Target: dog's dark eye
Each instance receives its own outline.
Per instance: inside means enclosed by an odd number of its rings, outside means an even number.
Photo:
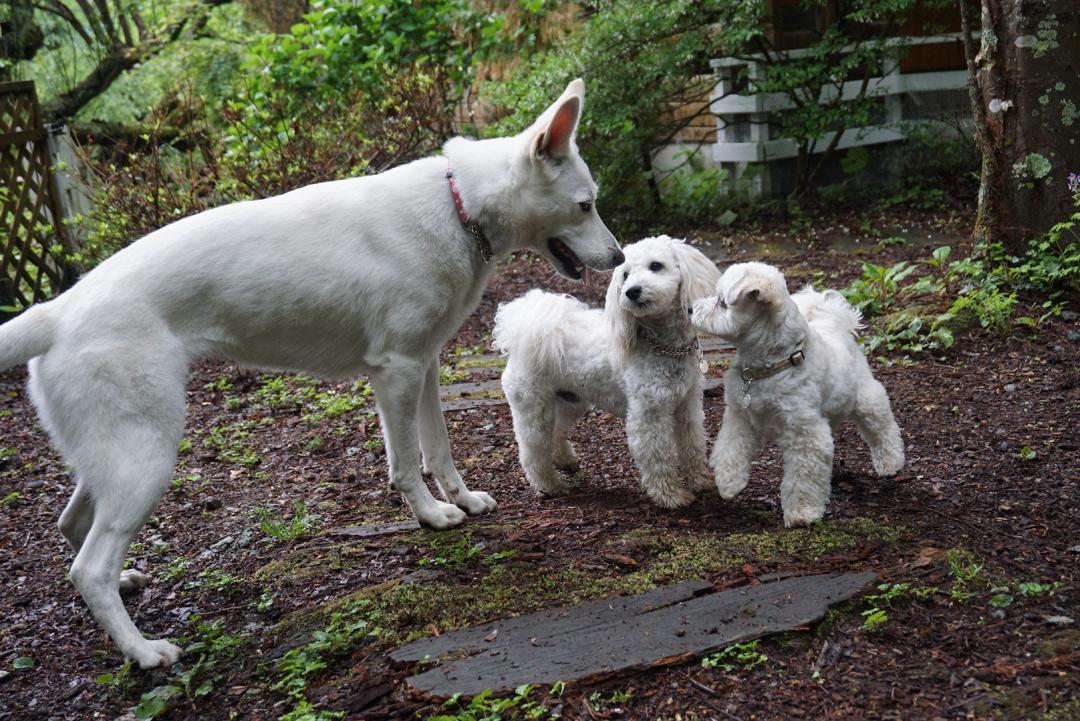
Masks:
[[[653,261],[649,266],[649,270],[653,272],[658,272],[663,270],[664,266],[662,263]]]
[[[624,281],[628,278],[629,274],[628,271],[624,271],[623,275],[623,279]]]
[[[592,201],[583,201],[579,203],[580,209],[584,212],[589,212],[592,207]]]
[[[719,308],[724,309],[728,308],[726,302],[722,299],[718,299],[718,304]]]

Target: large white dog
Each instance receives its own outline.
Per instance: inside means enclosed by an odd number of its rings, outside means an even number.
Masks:
[[[870,448],[873,468],[880,475],[894,475],[904,466],[904,445],[885,390],[873,376],[854,336],[862,323],[860,314],[837,291],[816,292],[810,287],[790,296],[782,273],[770,265],[753,262],[730,265],[717,283],[715,296],[696,302],[692,318],[697,328],[732,342],[738,350],[725,377],[725,412],[711,457],[717,488],[722,498],[731,499],[743,490],[749,479],[751,461],[765,440],[775,441],[783,453],[784,469],[780,494],[786,527],[809,525],[823,518],[829,498],[833,451],[832,426],[850,417]]]
[[[694,492],[713,485],[706,463],[706,441],[703,426],[701,353],[688,313],[694,300],[711,292],[721,273],[699,250],[663,235],[646,239],[625,247],[625,263],[614,270],[603,311],[591,309],[571,297],[534,290],[498,309],[494,334],[496,348],[509,355],[501,381],[511,408],[521,464],[531,485],[543,495],[561,495],[569,491],[558,470],[574,471],[578,464],[566,433],[591,405],[626,419],[626,431],[630,449],[640,472],[642,486],[654,502],[663,507],[679,507],[694,501]]]
[[[475,307],[498,259],[525,247],[539,252],[564,276],[580,278],[580,264],[607,270],[623,262],[623,254],[595,210],[596,187],[576,148],[575,133],[583,103],[584,84],[576,79],[530,129],[515,137],[477,141],[455,138],[445,144],[445,156],[422,159],[379,175],[314,185],[275,198],[233,204],[186,218],[149,235],[108,259],[58,299],[32,308],[0,328],[0,370],[30,360],[30,391],[45,424],[76,476],[77,487],[58,524],[76,554],[70,576],[92,612],[124,654],[146,668],[173,664],[181,650],[166,640],[145,640],[123,607],[117,588],[145,585],[142,573],[121,570],[126,550],[169,484],[184,426],[185,383],[192,360],[212,355],[247,365],[304,370],[332,378],[367,373],[379,404],[392,486],[401,492],[421,524],[444,529],[496,506],[487,494],[468,491],[454,465],[440,408],[438,351]],[[437,502],[421,479],[421,459],[449,503]]]

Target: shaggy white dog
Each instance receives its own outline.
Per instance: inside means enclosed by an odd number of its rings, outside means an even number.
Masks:
[[[706,463],[706,443],[703,426],[701,351],[688,315],[693,301],[709,294],[721,274],[701,252],[678,240],[662,236],[642,240],[625,248],[625,262],[614,270],[603,311],[591,309],[573,298],[534,290],[500,308],[496,315],[495,347],[509,356],[501,381],[511,408],[521,464],[531,485],[543,495],[562,495],[569,489],[557,470],[575,471],[578,463],[566,433],[591,405],[626,419],[628,443],[639,470],[643,488],[657,505],[670,508],[687,505],[695,499],[692,491],[712,487]]]
[[[879,475],[893,475],[904,466],[904,445],[884,387],[874,378],[854,336],[861,325],[861,315],[837,291],[816,292],[810,287],[790,296],[782,273],[772,266],[754,262],[730,265],[716,285],[716,296],[695,303],[692,322],[701,330],[732,342],[738,351],[725,378],[725,411],[711,459],[718,491],[725,500],[735,497],[748,483],[751,461],[765,440],[774,441],[782,450],[785,468],[780,494],[786,527],[809,525],[823,517],[829,498],[833,450],[832,426],[850,417],[871,449],[872,465]]]

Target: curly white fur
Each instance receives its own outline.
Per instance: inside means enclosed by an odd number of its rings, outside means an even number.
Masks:
[[[661,507],[680,507],[693,501],[693,491],[711,487],[712,481],[706,465],[706,443],[703,426],[702,379],[696,352],[677,359],[657,354],[644,336],[668,348],[685,348],[696,338],[688,316],[693,301],[708,294],[721,274],[703,254],[681,241],[664,236],[645,239],[625,248],[625,263],[614,270],[603,311],[592,309],[572,297],[533,290],[498,309],[494,334],[496,348],[509,356],[501,381],[512,411],[521,464],[531,485],[543,495],[561,495],[569,491],[558,470],[575,471],[578,463],[566,433],[591,405],[626,419],[627,438],[646,493]]]
[[[783,276],[776,268],[762,263],[741,263],[727,268],[717,285],[716,296],[697,302],[692,317],[697,328],[735,343],[737,353],[725,378],[726,411],[710,458],[720,496],[729,500],[741,492],[748,482],[751,462],[765,440],[774,441],[783,451],[784,465],[781,499],[786,527],[807,525],[823,518],[829,498],[833,450],[832,427],[850,417],[870,448],[873,467],[879,475],[893,475],[904,466],[904,445],[884,387],[874,377],[854,337],[861,326],[861,315],[836,291],[818,292],[809,287],[791,296]],[[803,363],[751,384],[749,408],[742,406],[745,387],[741,372],[744,367],[764,367],[791,354],[801,339],[805,339]]]

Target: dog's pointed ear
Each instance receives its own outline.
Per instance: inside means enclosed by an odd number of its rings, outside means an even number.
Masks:
[[[699,250],[681,240],[674,240],[673,247],[680,268],[680,302],[682,307],[688,310],[692,308],[695,301],[714,294],[717,282],[721,275],[719,269]]]
[[[579,78],[570,83],[560,98],[545,111],[529,131],[532,135],[529,147],[530,158],[535,161],[546,158],[562,158],[570,153],[583,106],[584,92],[584,82]]]
[[[614,269],[606,294],[604,311],[612,336],[614,356],[618,365],[623,366],[636,340],[636,320],[633,315],[622,308],[620,302],[623,286],[623,273],[621,266]]]

